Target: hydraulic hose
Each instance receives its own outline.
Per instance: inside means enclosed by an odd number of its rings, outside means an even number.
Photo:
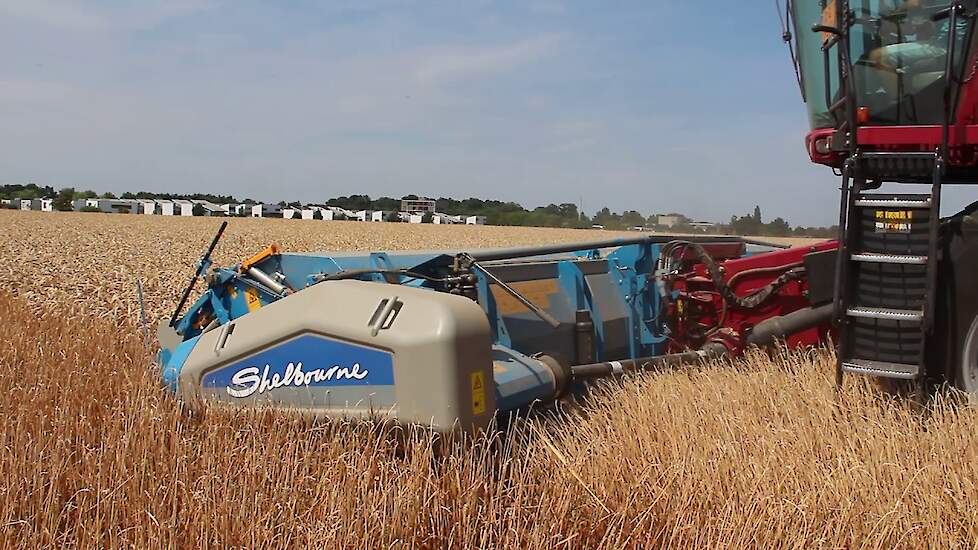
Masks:
[[[833,304],[829,303],[818,307],[798,310],[788,314],[767,319],[755,325],[747,339],[747,344],[762,346],[773,344],[776,340],[815,326],[826,323],[831,319],[833,311]]]
[[[719,357],[727,353],[727,348],[723,344],[712,342],[707,344],[700,350],[649,357],[572,366],[571,375],[574,380],[580,380],[606,377],[634,372],[651,371],[666,367],[673,367],[700,362]]]
[[[700,350],[617,361],[612,361],[571,366],[570,370],[572,380],[579,380],[601,378],[634,372],[653,371],[658,369],[693,364],[727,355],[731,351],[721,342],[708,342]],[[802,309],[785,315],[767,319],[756,325],[746,339],[747,344],[760,346],[771,345],[777,340],[829,321],[832,315],[832,304],[826,304],[818,307]]]

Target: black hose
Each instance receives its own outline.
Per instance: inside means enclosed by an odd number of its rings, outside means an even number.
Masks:
[[[700,244],[688,241],[674,241],[668,245],[664,254],[671,254],[673,248],[681,246],[685,249],[692,250],[700,262],[704,264],[716,289],[728,304],[744,309],[754,309],[761,305],[777,293],[783,286],[792,281],[800,279],[804,274],[804,268],[792,269],[786,272],[765,286],[745,297],[738,296],[724,280],[719,267],[715,261]]]
[[[701,350],[639,358],[572,366],[571,375],[574,380],[580,380],[605,377],[635,372],[651,371],[666,367],[675,367],[709,360],[726,354],[728,350],[725,345],[715,342],[707,343]]]
[[[755,325],[747,339],[748,344],[761,346],[773,344],[777,340],[815,326],[829,322],[833,312],[833,304],[829,303],[818,307],[802,309],[780,316],[767,319]]]

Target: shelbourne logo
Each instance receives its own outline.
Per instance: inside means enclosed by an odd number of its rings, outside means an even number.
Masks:
[[[349,368],[337,365],[327,368],[320,368],[304,371],[302,362],[289,362],[284,373],[271,372],[271,366],[266,364],[262,370],[255,366],[250,366],[237,371],[231,378],[231,384],[226,389],[229,395],[236,398],[245,398],[256,394],[260,395],[268,391],[283,387],[301,387],[316,383],[344,380],[364,380],[368,375],[368,370],[355,363]]]

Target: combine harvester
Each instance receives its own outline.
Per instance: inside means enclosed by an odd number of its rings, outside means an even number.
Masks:
[[[950,2],[946,0],[788,0],[784,39],[789,45],[812,127],[805,140],[812,162],[832,167],[841,178],[839,254],[835,280],[834,319],[839,329],[837,380],[841,386],[844,374],[868,375],[890,381],[899,389],[913,390],[920,399],[942,384],[952,384],[970,393],[978,393],[978,215],[978,202],[945,220],[940,218],[942,189],[946,186],[978,184],[978,44],[974,31],[978,1]]]
[[[478,431],[496,418],[583,389],[587,380],[743,352],[746,346],[784,339],[792,346],[819,344],[838,326],[838,384],[845,373],[870,375],[909,385],[920,399],[939,384],[952,383],[969,392],[978,392],[978,222],[974,207],[941,221],[940,196],[944,184],[978,184],[978,57],[974,29],[976,1],[934,5],[927,0],[795,0],[788,2],[786,31],[812,127],[805,141],[812,161],[833,167],[842,176],[839,241],[785,250],[760,250],[756,243],[736,238],[653,237],[542,247],[433,253],[291,254],[271,248],[233,267],[211,269],[210,254],[221,233],[200,262],[197,276],[206,273],[208,288],[181,318],[194,278],[170,321],[160,326],[164,381],[186,402],[298,410],[314,418],[379,416],[395,423],[427,425],[441,431]],[[888,192],[882,184],[924,184],[927,191]]]
[[[370,416],[402,424],[427,425],[439,431],[476,431],[489,425],[495,416],[524,410],[583,389],[587,380],[738,353],[750,344],[767,344],[784,337],[792,345],[815,345],[829,332],[835,242],[782,250],[734,237],[698,238],[657,236],[566,245],[460,252],[377,252],[366,255],[281,253],[273,246],[235,266],[212,269],[210,256],[226,224],[212,242],[172,318],[159,326],[164,381],[187,403],[288,408],[317,418]],[[199,275],[206,273],[208,289],[180,318],[180,314]]]

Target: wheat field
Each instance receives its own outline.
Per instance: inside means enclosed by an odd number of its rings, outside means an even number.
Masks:
[[[736,361],[641,376],[596,387],[584,402],[536,414],[501,433],[435,447],[426,432],[396,432],[362,423],[308,424],[282,413],[209,414],[191,418],[158,386],[145,341],[132,327],[128,293],[134,276],[142,277],[154,312],[165,312],[215,225],[210,220],[120,220],[113,216],[0,214],[0,328],[0,547],[181,548],[203,547],[434,548],[960,548],[978,546],[976,409],[957,395],[941,395],[926,412],[884,395],[865,382],[851,381],[840,395],[834,389],[829,351],[754,353]],[[581,239],[582,232],[495,228],[386,228],[379,223],[358,237],[329,224],[307,231],[302,223],[262,220],[231,226],[218,260],[231,261],[273,241],[291,249],[493,246]],[[172,270],[183,271],[171,285]]]

